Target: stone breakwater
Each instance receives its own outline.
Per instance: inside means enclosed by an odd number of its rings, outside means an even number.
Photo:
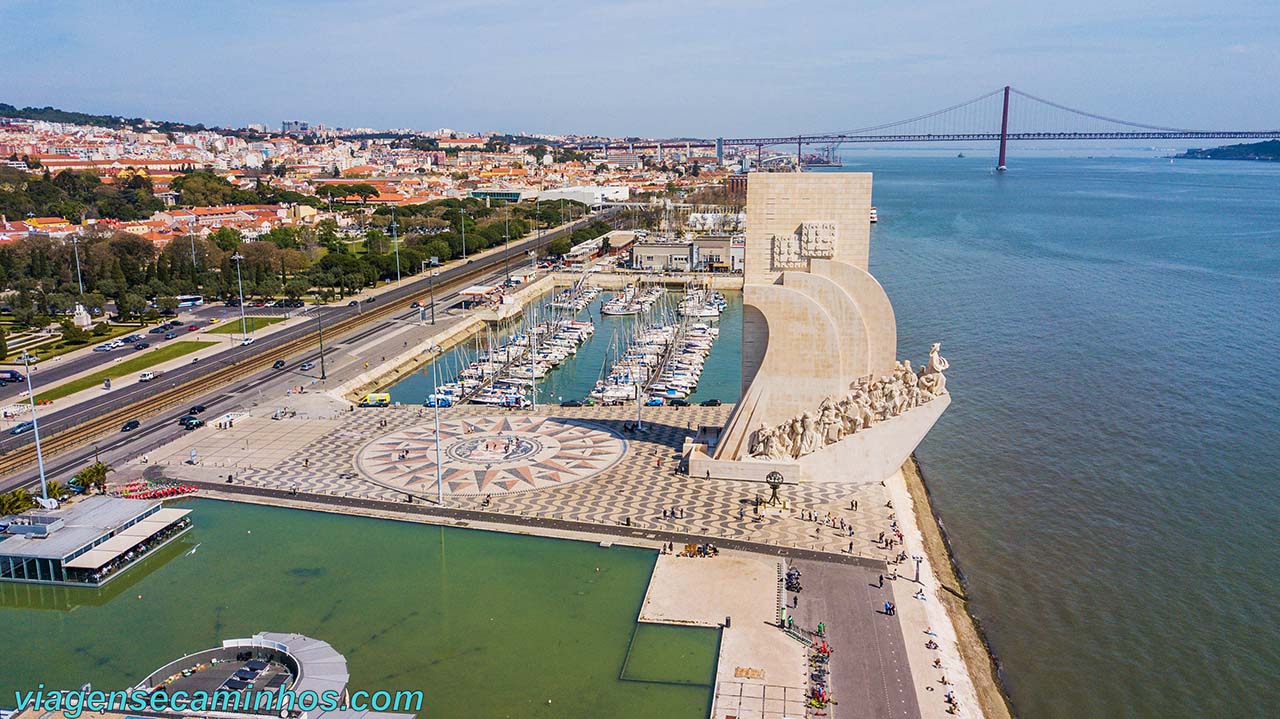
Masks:
[[[939,600],[943,603],[956,633],[958,646],[968,674],[975,688],[983,715],[988,719],[1012,719],[1015,715],[1009,698],[1000,677],[1001,667],[998,659],[986,638],[977,619],[969,612],[963,577],[953,554],[942,523],[932,507],[929,490],[917,458],[913,455],[902,467],[902,473],[910,496],[928,560],[940,583]]]

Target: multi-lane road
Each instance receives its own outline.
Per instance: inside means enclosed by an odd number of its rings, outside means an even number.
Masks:
[[[418,317],[420,311],[407,308],[410,300],[426,301],[430,285],[429,277],[403,282],[401,286],[381,292],[372,304],[363,297],[357,306],[329,306],[309,311],[314,320],[268,333],[248,346],[235,345],[211,357],[167,372],[156,382],[120,385],[97,402],[82,403],[38,416],[42,438],[81,425],[109,411],[145,402],[157,389],[173,387],[201,378],[219,367],[255,361],[255,356],[310,336],[312,340],[303,351],[290,357],[287,371],[276,371],[266,368],[194,401],[216,412],[226,411],[232,398],[249,387],[266,391],[268,383],[279,382],[282,388],[299,382],[296,366],[305,361],[319,362],[318,341],[320,328],[387,305],[400,306],[403,311],[370,322],[340,336],[325,335],[326,357],[331,357],[330,348],[367,341],[405,321]],[[441,270],[435,278],[437,310],[457,302],[459,291],[472,283],[488,283],[504,278],[507,266],[516,271],[530,250],[537,249],[564,233],[611,213],[607,211],[533,238],[520,241],[476,259]],[[159,444],[155,436],[181,433],[172,422],[186,410],[185,404],[147,420],[138,431],[107,436],[96,443],[96,450],[103,452],[133,445]],[[46,461],[46,470],[50,477],[65,480],[61,475],[80,466],[95,453],[93,444]],[[39,483],[34,466],[0,481],[0,491]],[[30,432],[17,436],[6,434],[0,437],[0,453],[6,454],[34,441]],[[36,376],[37,381],[47,382],[52,373],[42,369]]]
[[[105,369],[118,360],[130,359],[139,354],[130,345],[110,352],[79,351],[59,358],[46,359],[36,364],[33,379],[39,386],[47,387],[87,371]],[[187,325],[210,326],[209,320],[216,317],[229,323],[233,318],[239,323],[239,308],[225,307],[221,303],[183,309],[176,318],[182,320],[182,326],[171,328],[178,336],[172,340],[165,340],[161,334],[152,334],[148,332],[152,325],[142,326],[135,332],[154,348],[185,339],[208,340],[218,338],[230,342],[232,335],[194,335],[188,338]],[[23,394],[26,390],[25,382],[10,382],[0,388],[0,405],[7,405],[26,400]],[[246,316],[284,316],[290,309],[264,307],[260,308],[246,308]],[[21,364],[11,364],[7,367],[25,373],[29,371]],[[32,353],[38,356],[41,352],[37,349]],[[294,314],[305,310],[293,309]]]

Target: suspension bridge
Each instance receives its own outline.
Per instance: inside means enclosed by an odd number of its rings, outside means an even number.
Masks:
[[[908,119],[849,130],[784,136],[718,138],[713,141],[688,139],[631,141],[582,144],[579,149],[608,150],[612,149],[715,148],[719,160],[723,161],[726,147],[748,152],[754,148],[758,166],[763,163],[763,148],[796,147],[797,158],[803,157],[804,146],[838,147],[845,144],[941,142],[998,142],[997,170],[1005,170],[1008,143],[1023,141],[1068,141],[1266,139],[1280,139],[1280,129],[1262,130],[1212,130],[1171,127],[1130,121],[1077,109],[1038,97],[1007,85],[975,98]]]

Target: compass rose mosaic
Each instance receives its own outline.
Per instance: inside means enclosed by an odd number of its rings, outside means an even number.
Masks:
[[[592,476],[619,463],[626,450],[626,440],[602,425],[575,419],[500,415],[489,417],[452,418],[440,421],[440,452],[444,492],[453,495],[499,494],[560,486]],[[436,449],[434,424],[403,429],[374,440],[358,451],[355,461],[358,469],[377,484],[416,493],[432,494],[436,493]]]

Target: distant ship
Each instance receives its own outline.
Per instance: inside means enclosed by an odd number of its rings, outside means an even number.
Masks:
[[[962,152],[957,155],[957,158],[965,158],[965,156],[963,152]]]

